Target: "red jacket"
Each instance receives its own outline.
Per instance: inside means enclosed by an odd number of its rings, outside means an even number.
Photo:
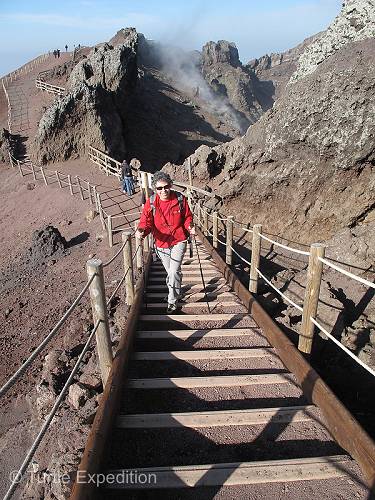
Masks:
[[[155,212],[154,216],[149,198],[145,204],[141,216],[138,228],[144,230],[145,237],[151,232],[154,237],[156,247],[163,248],[168,248],[182,241],[186,240],[189,234],[188,228],[191,226],[193,217],[189,207],[185,196],[183,196],[183,208],[181,214],[179,203],[175,192],[171,190],[171,196],[169,200],[165,201],[160,200],[160,197],[156,195],[153,203],[155,208]]]

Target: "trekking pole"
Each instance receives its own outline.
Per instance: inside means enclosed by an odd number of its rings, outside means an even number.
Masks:
[[[202,268],[200,258],[197,244],[195,236],[191,236],[191,237],[194,241],[196,249],[198,260],[201,277],[203,286],[203,290],[207,305],[209,314],[211,314],[211,312],[207,295],[206,290],[205,282],[204,280]]]

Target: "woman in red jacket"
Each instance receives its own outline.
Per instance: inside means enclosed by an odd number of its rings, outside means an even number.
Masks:
[[[181,193],[177,193],[171,189],[172,181],[167,173],[159,171],[154,174],[152,186],[156,194],[146,201],[141,216],[136,235],[142,238],[152,232],[155,242],[156,252],[167,272],[168,300],[167,314],[177,310],[177,302],[180,296],[182,276],[181,271],[181,264],[186,248],[188,235],[196,236],[193,221],[193,217],[186,199]]]

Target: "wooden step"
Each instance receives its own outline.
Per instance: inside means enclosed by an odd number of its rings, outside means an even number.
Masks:
[[[224,279],[221,274],[220,276],[204,276],[205,284],[206,288],[208,284],[217,283],[226,283],[225,279]],[[202,283],[202,279],[200,275],[198,276],[183,276],[183,285],[184,285],[188,283]],[[159,277],[149,277],[148,280],[148,284],[160,284],[165,283],[165,276],[161,276]],[[214,282],[210,281],[214,279],[215,280]]]
[[[210,269],[210,268],[217,269],[219,268],[213,263],[215,262],[207,261],[201,261],[201,264],[197,263],[192,263],[188,261],[188,262],[183,261],[182,264],[182,269],[198,269],[198,270],[202,267]],[[161,262],[159,263],[153,263],[151,266],[150,270],[161,270],[165,268]]]
[[[166,322],[171,321],[176,321],[179,323],[185,323],[191,321],[223,321],[240,320],[246,317],[250,317],[248,313],[235,313],[231,314],[142,314],[138,317],[140,321],[153,321],[157,322],[164,321]]]
[[[206,301],[202,301],[198,302],[178,302],[176,305],[184,310],[189,309],[200,309],[208,307]],[[218,301],[208,301],[209,307],[213,309],[216,307],[239,307],[244,308],[243,304],[239,302],[229,301]],[[161,302],[157,303],[143,303],[143,310],[148,309],[157,309],[166,308],[168,304]]]
[[[239,359],[248,358],[254,358],[268,356],[275,356],[275,352],[273,348],[269,347],[270,348],[236,349],[195,350],[191,351],[155,351],[145,352],[145,351],[133,353],[132,358],[134,360],[215,360]]]
[[[233,292],[209,292],[205,294],[200,292],[194,293],[195,292],[190,293],[188,291],[183,294],[185,299],[191,298],[197,300],[203,299],[207,297],[209,298],[213,297],[228,298],[238,298]],[[150,299],[162,298],[166,298],[166,293],[160,292],[147,292],[146,297]]]
[[[207,330],[209,329],[183,330],[155,330],[151,331],[143,330],[138,331],[136,337],[138,339],[172,339],[174,338],[179,339],[202,338],[232,337],[251,336],[257,335],[263,337],[263,336],[259,331],[259,327],[252,327],[248,328],[218,329]]]
[[[219,271],[219,270],[214,268],[212,269],[203,269],[202,271],[203,277],[209,276],[210,277],[214,276],[221,277],[222,277],[222,275]],[[152,278],[159,277],[163,278],[166,277],[167,272],[164,269],[160,270],[150,271],[148,278]],[[182,276],[201,276],[201,273],[199,269],[193,270],[186,269],[182,269]]]
[[[293,377],[288,373],[283,374],[242,375],[230,376],[198,377],[153,378],[127,379],[126,387],[136,389],[162,389],[185,388],[221,387],[234,387],[254,385],[284,384],[292,381]]]
[[[178,322],[182,323],[196,321],[221,321],[240,320],[246,317],[250,317],[248,313],[234,313],[228,314],[222,313],[224,314],[201,314],[189,315],[185,314],[165,315],[141,314],[139,318],[140,321],[166,322],[171,321]]]
[[[226,283],[224,279],[219,282],[211,283],[205,283],[205,288],[206,292],[209,291],[214,291],[218,290],[227,289],[231,287]],[[202,283],[193,285],[187,288],[186,281],[182,285],[182,289],[183,293],[188,293],[197,291],[203,293],[204,293],[204,289]],[[147,283],[146,288],[147,292],[149,289],[156,290],[167,290],[167,288],[165,280],[163,280],[159,283]]]
[[[177,427],[196,428],[224,426],[237,426],[269,424],[299,422],[308,421],[316,417],[312,415],[315,409],[314,405],[305,405],[301,406],[240,410],[233,410],[198,412],[174,413],[141,414],[127,415],[119,415],[117,419],[117,427],[122,428],[173,428]]]
[[[352,460],[347,455],[335,455],[322,457],[248,462],[179,466],[160,467],[129,469],[117,469],[108,471],[107,477],[115,478],[115,482],[106,483],[105,488],[116,489],[144,489],[179,488],[209,486],[230,486],[244,484],[257,484],[277,482],[285,483],[297,481],[320,480],[345,476],[351,477],[350,470]],[[146,482],[136,480],[137,477],[147,478]],[[133,479],[126,481],[126,477]]]

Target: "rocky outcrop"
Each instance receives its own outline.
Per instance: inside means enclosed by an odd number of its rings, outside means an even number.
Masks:
[[[244,134],[249,125],[257,121],[264,112],[272,106],[272,101],[266,98],[259,89],[260,85],[254,73],[243,67],[239,59],[238,51],[234,43],[223,41],[216,42],[209,42],[202,48],[202,73],[204,78],[209,85],[215,96],[222,101],[222,104],[228,106],[228,115],[231,111],[233,117],[237,122],[238,129]]]
[[[320,64],[336,52],[352,42],[364,40],[375,36],[375,0],[346,0],[340,13],[326,31],[321,34],[304,52],[301,56],[298,62],[298,67],[291,79],[291,83],[296,81],[315,71],[319,64]]]
[[[45,113],[40,121],[37,135],[35,140],[36,144],[36,160],[42,163],[57,161],[79,156],[87,151],[89,144],[101,150],[108,151],[113,154],[124,154],[126,149],[122,132],[122,119],[116,108],[116,102],[113,95],[105,91],[101,85],[90,86],[86,83],[82,83],[64,97],[56,101]]]
[[[318,34],[306,39],[299,45],[282,53],[275,53],[267,54],[259,58],[248,62],[245,67],[250,71],[254,72],[260,83],[263,92],[267,92],[271,99],[275,100],[281,95],[292,75],[296,71],[299,58],[309,45],[321,35]]]
[[[114,47],[108,44],[96,47],[89,53],[88,57],[77,64],[72,71],[68,80],[69,93],[64,97],[55,101],[47,110],[41,119],[35,140],[36,150],[36,160],[42,163],[52,161],[65,160],[71,157],[77,157],[86,152],[88,144],[106,151],[112,156],[123,157],[126,153],[126,146],[124,134],[124,124],[128,118],[123,112],[130,94],[137,80],[137,73],[136,52],[138,35],[134,29],[129,29],[123,43]]]
[[[224,198],[228,210],[247,221],[263,223],[268,231],[293,237],[297,227],[299,240],[307,242],[329,238],[341,228],[352,227],[369,217],[375,206],[375,178],[374,174],[375,154],[373,111],[375,107],[375,69],[372,63],[375,52],[375,39],[354,43],[338,51],[319,66],[315,72],[287,88],[271,110],[249,129],[246,135],[227,144],[213,148],[199,148],[191,158],[195,175],[205,182],[209,181],[212,188]]]
[[[9,153],[16,157],[17,155],[18,143],[18,139],[10,133],[7,129],[3,128],[0,132],[0,162],[9,163]]]

